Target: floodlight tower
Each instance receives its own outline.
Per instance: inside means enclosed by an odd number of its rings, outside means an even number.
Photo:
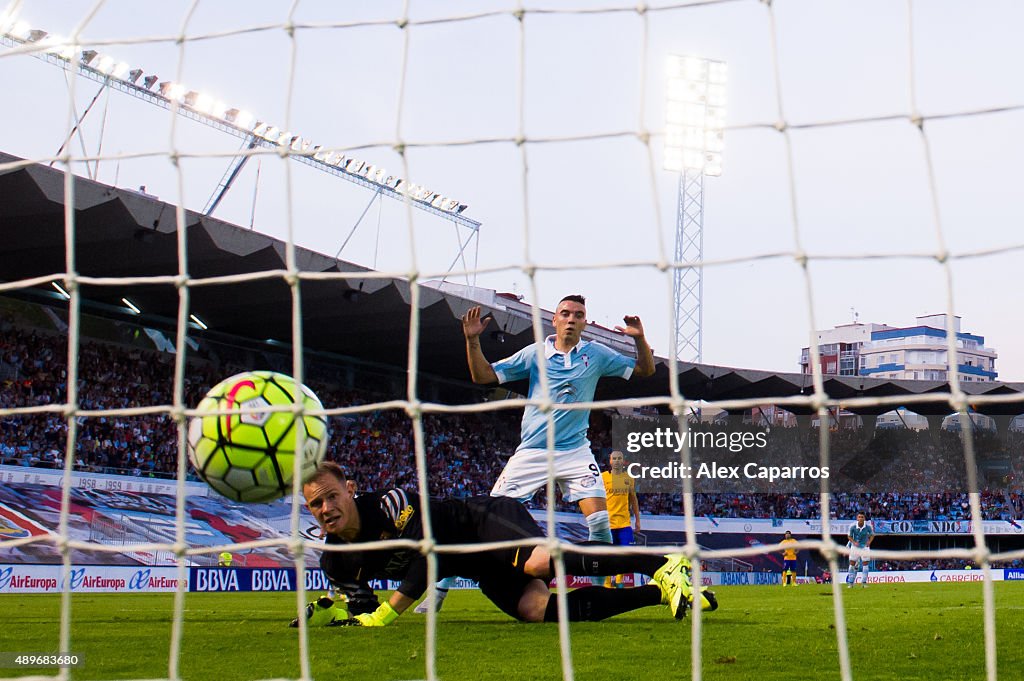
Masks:
[[[207,94],[192,90],[182,84],[169,80],[163,81],[155,74],[143,75],[147,72],[94,49],[87,49],[17,19],[17,2],[11,8],[0,10],[0,45],[15,48],[35,44],[38,49],[27,52],[36,58],[99,83],[100,89],[82,115],[75,114],[75,125],[58,152],[58,157],[76,133],[80,134],[80,125],[105,88],[118,91],[243,139],[242,148],[226,171],[203,210],[203,215],[212,215],[251,156],[249,152],[257,147],[294,152],[285,154],[291,159],[373,191],[373,196],[335,255],[337,259],[374,202],[384,196],[403,202],[408,199],[412,207],[451,221],[455,226],[459,248],[448,269],[449,275],[461,261],[465,269],[467,285],[475,286],[481,223],[462,214],[468,207],[458,200],[388,172],[383,168],[322,145],[315,145],[308,139],[258,119],[247,111],[234,108]],[[470,269],[466,260],[466,249],[475,241],[474,265]]]
[[[702,316],[703,280],[702,273],[704,205],[704,176],[721,176],[727,68],[724,62],[690,56],[669,56],[667,65],[666,116],[664,168],[679,173],[676,234],[674,259],[678,262],[699,264],[674,270],[675,338],[675,352],[678,360],[700,363],[702,359]]]

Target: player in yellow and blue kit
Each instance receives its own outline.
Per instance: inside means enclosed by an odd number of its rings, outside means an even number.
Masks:
[[[628,546],[634,543],[634,528],[631,524],[631,515],[635,520],[635,530],[640,531],[640,514],[634,479],[626,472],[624,454],[617,450],[611,453],[609,459],[610,470],[602,473],[602,477],[606,495],[613,544]],[[614,582],[617,587],[623,587],[622,575],[617,575]]]
[[[787,530],[783,540],[779,543],[783,550],[783,559],[784,563],[782,575],[782,586],[792,585],[796,586],[797,553],[797,549],[792,546],[798,542],[793,536],[791,532]]]

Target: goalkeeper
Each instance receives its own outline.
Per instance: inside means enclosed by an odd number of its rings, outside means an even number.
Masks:
[[[324,462],[302,489],[308,507],[323,530],[327,544],[355,544],[392,539],[422,540],[422,506],[416,494],[399,489],[355,495],[355,486],[336,463]],[[596,621],[646,606],[667,605],[678,620],[694,602],[688,560],[682,556],[596,555],[567,550],[564,554],[567,575],[588,576],[636,572],[652,576],[650,585],[620,591],[588,586],[568,593],[569,621]],[[477,580],[484,595],[509,616],[525,622],[557,622],[556,598],[547,587],[555,568],[546,548],[526,546],[459,554],[443,553],[437,556],[439,577],[460,576]],[[399,589],[373,612],[350,617],[344,605],[324,597],[308,605],[305,615],[312,625],[384,626],[392,622],[423,595],[427,588],[427,559],[416,548],[400,548],[321,553],[321,565],[330,580],[344,591],[344,585],[376,578],[400,580]],[[522,540],[545,535],[523,505],[507,497],[478,497],[467,499],[431,499],[430,509],[434,540],[440,545]],[[698,596],[702,609],[717,609],[714,593],[703,589]]]

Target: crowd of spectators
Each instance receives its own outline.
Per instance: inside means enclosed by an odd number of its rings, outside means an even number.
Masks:
[[[860,433],[836,432],[830,439],[831,460],[855,485],[830,496],[830,517],[849,518],[859,512],[889,520],[957,520],[971,517],[967,493],[926,490],[963,489],[961,435],[944,431],[936,438],[926,431],[878,430],[867,444]],[[430,492],[440,495],[464,496],[487,493],[519,441],[519,414],[513,409],[481,413],[429,414],[422,421]],[[75,466],[77,470],[173,478],[177,467],[178,425],[166,414],[112,416],[98,414],[75,417]],[[78,350],[78,408],[96,411],[171,404],[173,400],[174,356],[170,353],[85,339]],[[412,421],[402,410],[390,409],[332,417],[328,456],[342,464],[363,489],[417,484]],[[57,406],[67,402],[67,335],[31,329],[0,319],[0,409]],[[60,410],[46,412],[10,414],[0,417],[0,464],[63,468],[69,425]],[[822,512],[819,494],[764,493],[707,492],[695,495],[696,514],[721,518],[818,518]],[[222,351],[214,361],[208,356],[188,364],[183,394],[185,404],[194,405],[221,378],[251,365],[252,357],[239,358]],[[348,388],[338,373],[320,366],[310,372],[307,381],[327,407],[367,404],[397,397],[382,390]],[[1015,467],[1004,474],[1004,484],[981,492],[981,511],[986,519],[1019,519],[1024,517],[1024,497],[1019,485],[1021,471]],[[817,430],[774,428],[770,440],[786,460],[815,462],[818,456]],[[683,508],[681,494],[646,493],[640,488],[641,511],[652,514],[679,514]],[[979,456],[998,448],[1020,452],[1024,447],[1024,435],[1011,430],[1005,443],[980,438]],[[612,443],[605,418],[596,417],[590,434],[596,452],[606,457]],[[575,505],[559,502],[559,508],[572,511]]]
[[[892,560],[874,560],[872,569],[879,571],[914,570],[951,570],[976,569],[978,566],[970,560],[945,558],[947,559],[925,559],[896,561]]]

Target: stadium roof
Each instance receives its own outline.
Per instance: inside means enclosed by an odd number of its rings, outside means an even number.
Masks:
[[[179,297],[174,284],[146,282],[145,277],[178,275],[175,207],[149,195],[76,177],[74,183],[75,267],[81,276],[143,278],[133,282],[82,285],[83,298],[101,309],[125,310],[121,297],[127,297],[142,309],[144,317],[131,320],[158,326],[176,320]],[[302,281],[303,343],[314,349],[401,368],[407,367],[410,285],[400,278],[359,278]],[[5,282],[35,279],[33,290],[51,292],[49,280],[61,281],[66,270],[64,172],[37,164],[17,165],[23,160],[0,152],[0,165],[15,164],[0,173],[0,230],[0,275]],[[477,303],[492,311],[504,330],[504,343],[492,333],[481,339],[487,357],[498,358],[531,342],[530,306],[513,297],[486,290],[428,282],[421,289],[419,367],[424,372],[449,379],[468,380],[459,315]],[[291,293],[280,273],[235,283],[189,287],[191,307],[215,333],[260,341],[271,339],[288,343],[291,338]],[[188,272],[193,279],[285,269],[284,241],[186,210]],[[807,395],[812,391],[810,375],[680,363],[680,389],[687,398],[716,400]],[[910,381],[830,376],[824,381],[827,394],[838,399],[946,392],[947,384],[935,381]],[[668,362],[659,358],[656,374],[647,380],[603,381],[596,399],[668,395]],[[968,395],[1017,395],[1016,402],[977,405],[977,412],[993,415],[1024,414],[1024,383],[970,383],[961,386]],[[369,273],[366,268],[298,247],[295,258],[301,271],[331,273]],[[606,329],[591,326],[590,335],[624,350],[631,347]],[[912,411],[928,415],[948,414],[949,406],[938,402],[909,405]],[[874,414],[890,410],[891,406],[847,407],[855,413]],[[808,413],[795,406],[790,411]]]

